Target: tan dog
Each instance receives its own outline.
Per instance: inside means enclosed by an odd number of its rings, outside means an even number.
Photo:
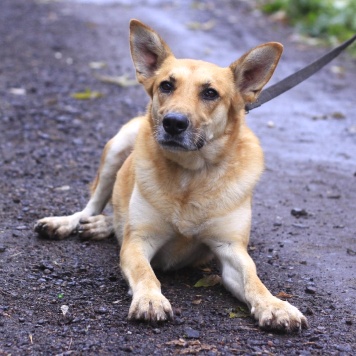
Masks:
[[[244,104],[255,101],[274,71],[282,52],[282,45],[278,43],[266,43],[251,50],[225,69],[202,61],[175,58],[169,48],[156,32],[135,19],[130,22],[130,36],[131,52],[138,79],[151,97],[146,116],[133,119],[106,145],[91,198],[84,210],[68,217],[51,217],[40,220],[34,229],[39,233],[49,237],[65,238],[78,230],[85,238],[102,239],[115,232],[121,246],[120,258],[122,271],[131,289],[133,297],[128,318],[158,321],[173,318],[172,306],[162,294],[160,286],[151,266],[164,269],[177,268],[205,261],[213,255],[217,258],[221,266],[223,283],[232,294],[247,304],[261,327],[287,331],[300,329],[307,326],[306,318],[293,306],[272,296],[257,276],[254,263],[247,252],[251,222],[251,207],[252,191],[263,170],[263,154],[258,140],[246,125],[244,118]],[[111,197],[115,219],[100,214]]]

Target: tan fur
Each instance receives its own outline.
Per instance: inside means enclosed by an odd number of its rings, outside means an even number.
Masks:
[[[171,305],[161,292],[160,284],[152,268],[172,269],[216,257],[221,265],[223,283],[235,296],[248,305],[261,327],[289,331],[308,326],[305,317],[293,306],[272,296],[257,276],[255,266],[247,251],[250,231],[252,192],[263,170],[263,154],[257,138],[246,125],[244,117],[245,103],[255,101],[275,69],[283,48],[279,43],[268,43],[254,48],[226,69],[201,61],[175,58],[169,48],[156,32],[134,19],[130,25],[130,37],[131,51],[139,82],[143,85],[151,99],[146,116],[135,119],[126,125],[105,147],[91,198],[84,210],[69,217],[45,218],[38,222],[35,230],[48,236],[65,237],[74,231],[73,224],[87,237],[104,238],[114,230],[121,246],[120,264],[133,296],[128,318],[155,321],[165,320],[173,317]],[[108,218],[100,214],[112,193],[112,201],[114,214],[113,225],[108,226]]]

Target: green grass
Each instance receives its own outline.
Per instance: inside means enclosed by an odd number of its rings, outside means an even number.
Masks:
[[[331,43],[340,42],[352,37],[356,32],[356,0],[259,0],[262,10],[267,13],[274,13],[282,10],[285,14],[289,23],[297,28],[298,31],[307,36],[316,37],[326,40]]]

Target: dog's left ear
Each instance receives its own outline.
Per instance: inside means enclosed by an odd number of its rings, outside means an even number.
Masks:
[[[167,57],[172,55],[171,51],[168,46],[154,30],[137,20],[130,20],[130,46],[132,58],[136,69],[137,78],[140,83],[142,83],[147,79],[151,78],[159,68]]]
[[[254,102],[257,98],[265,84],[269,81],[277,65],[284,48],[280,43],[274,42],[270,42],[265,44],[255,47],[244,55],[238,60],[231,64],[230,67],[233,71],[236,85],[238,90],[246,103]]]

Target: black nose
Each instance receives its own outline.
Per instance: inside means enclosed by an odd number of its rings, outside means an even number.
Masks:
[[[183,132],[187,129],[189,125],[189,121],[187,117],[185,115],[178,113],[168,113],[163,119],[163,124],[164,130],[168,133],[172,135],[177,135]]]

